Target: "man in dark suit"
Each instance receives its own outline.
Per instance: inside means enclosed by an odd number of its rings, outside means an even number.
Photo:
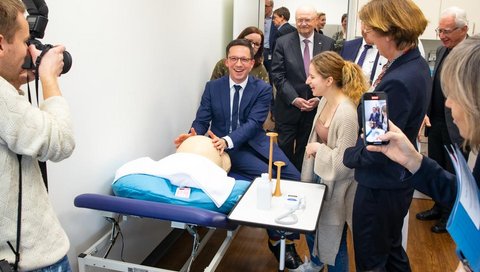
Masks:
[[[433,73],[433,88],[427,91],[427,99],[428,107],[424,122],[425,127],[425,134],[428,138],[428,156],[434,160],[445,169],[453,173],[454,171],[447,153],[444,148],[444,145],[456,144],[460,146],[463,142],[457,127],[453,122],[451,110],[445,106],[445,99],[440,82],[440,74],[444,60],[452,49],[467,37],[468,25],[465,11],[455,7],[451,7],[442,12],[438,27],[436,30],[443,45],[437,49],[435,65]],[[431,209],[419,213],[415,216],[420,220],[432,220],[439,219],[437,223],[431,228],[432,232],[439,233],[446,232],[446,225],[452,207],[446,207],[436,202]],[[468,159],[468,152],[463,155]]]
[[[264,173],[268,172],[269,146],[269,139],[262,127],[268,113],[270,103],[272,96],[272,87],[263,81],[248,75],[254,64],[253,51],[250,43],[246,40],[240,39],[230,42],[226,49],[228,53],[225,63],[229,70],[229,75],[212,81],[207,82],[195,119],[192,124],[191,134],[181,134],[175,141],[175,145],[179,145],[187,138],[193,134],[203,135],[208,133],[212,138],[213,145],[221,152],[226,151],[230,156],[232,167],[229,175],[238,179],[252,180]],[[286,179],[299,180],[299,173],[278,146],[274,144],[273,160],[285,161],[287,165],[281,170],[282,177]]]
[[[361,66],[364,73],[367,78],[373,84],[377,78],[381,71],[383,66],[387,61],[385,58],[378,53],[378,50],[371,40],[362,32],[363,37],[358,38],[351,40],[345,42],[340,54],[344,59],[356,63]]]
[[[265,8],[264,31],[264,48],[263,52],[264,60],[264,65],[268,72],[270,77],[271,69],[271,65],[273,50],[274,49],[273,45],[275,41],[277,29],[273,22],[273,17],[272,19],[274,2],[273,0],[265,0]]]
[[[272,87],[263,81],[248,75],[254,64],[254,56],[252,47],[250,42],[242,39],[231,41],[227,47],[227,56],[225,63],[229,70],[229,75],[207,83],[190,133],[180,135],[175,141],[177,147],[187,138],[192,135],[208,133],[212,140],[213,145],[221,152],[225,151],[229,154],[232,166],[229,175],[237,179],[243,179],[252,180],[262,173],[267,173],[270,141],[262,127],[267,115],[272,97]],[[300,174],[277,145],[275,143],[273,153],[273,160],[287,162],[281,171],[282,178],[293,180],[300,180]],[[302,261],[296,252],[294,244],[290,243],[286,246],[285,266],[290,269],[294,269],[301,265]],[[279,244],[279,235],[274,231],[269,230],[269,237],[275,244]],[[269,241],[269,246],[278,259],[280,246],[273,246]],[[298,232],[287,236],[290,240],[299,238]]]
[[[296,24],[297,32],[292,32],[281,37],[277,40],[272,62],[272,79],[277,89],[277,93],[274,105],[274,115],[276,122],[276,129],[279,134],[278,140],[279,145],[288,157],[300,171],[306,146],[319,100],[318,98],[314,97],[310,88],[305,82],[307,78],[310,60],[316,55],[323,51],[334,49],[334,41],[330,38],[318,33],[314,31],[316,20],[316,13],[315,9],[309,6],[301,6],[296,11]]]
[[[288,22],[290,18],[290,14],[289,10],[285,7],[280,7],[273,12],[273,23],[277,28],[278,31],[276,33],[275,38],[273,41],[273,50],[275,47],[276,41],[279,37],[287,34],[296,31],[296,28],[290,24]]]

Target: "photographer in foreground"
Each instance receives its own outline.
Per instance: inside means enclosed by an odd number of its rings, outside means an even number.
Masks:
[[[471,146],[473,151],[477,153],[480,147],[480,130],[478,123],[480,116],[480,80],[477,70],[480,65],[480,36],[476,35],[462,42],[454,48],[445,60],[441,74],[441,84],[446,99],[445,106],[451,109],[454,122],[458,127],[462,137],[466,140],[466,144]],[[368,146],[367,150],[381,152],[407,169],[412,174],[404,179],[420,191],[427,194],[439,203],[452,206],[457,194],[456,177],[444,169],[435,161],[418,153],[403,132],[390,121],[390,131],[378,138],[385,140],[390,140],[389,144],[382,146]],[[477,159],[473,171],[473,175],[479,188],[480,186],[480,159]],[[459,264],[457,271],[464,271],[463,265]]]
[[[41,52],[32,45],[27,47],[26,42],[29,37],[29,26],[24,16],[25,8],[20,0],[0,0],[0,7],[0,258],[3,262],[2,270],[8,269],[8,261],[14,270],[27,271],[71,271],[66,255],[69,248],[69,241],[56,216],[48,196],[37,161],[60,161],[70,156],[75,146],[69,108],[60,91],[58,79],[63,67],[64,46],[56,46],[44,54],[35,72],[39,73],[44,99],[39,108],[33,107],[20,89],[21,85],[27,82],[27,73],[33,79],[32,72],[21,69],[26,55],[30,54],[35,62]],[[19,185],[20,181],[22,190],[21,199],[21,212],[20,243],[18,239],[18,227]]]

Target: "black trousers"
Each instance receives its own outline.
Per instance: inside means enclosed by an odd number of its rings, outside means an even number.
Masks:
[[[302,169],[303,160],[306,147],[313,123],[313,120],[316,112],[316,108],[312,111],[308,112],[301,112],[301,116],[299,120],[294,124],[290,123],[282,123],[277,120],[276,125],[276,130],[278,133],[278,145],[289,159],[295,166],[300,173]]]
[[[432,125],[429,129],[428,136],[428,157],[434,160],[444,169],[454,174],[455,172],[447,152],[444,147],[444,145],[450,145],[452,144],[445,121],[440,121],[432,120]],[[451,211],[452,207],[446,207],[436,202],[433,209],[439,210],[443,215],[448,217]],[[468,152],[461,152],[467,161],[468,159]]]
[[[411,271],[408,257],[402,246],[402,230],[404,219],[407,213],[412,200],[414,189],[412,188],[387,190],[369,188],[358,184],[354,201],[353,214],[353,235],[356,267],[358,271],[370,271],[407,272]]]

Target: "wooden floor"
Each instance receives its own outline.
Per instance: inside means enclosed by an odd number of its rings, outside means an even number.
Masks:
[[[442,271],[454,271],[458,261],[455,255],[455,245],[448,234],[436,234],[429,231],[435,221],[420,221],[415,218],[416,213],[428,209],[432,206],[432,200],[414,199],[410,209],[409,228],[409,237],[407,247],[407,253],[410,259],[412,271],[426,271],[431,272]],[[236,271],[247,272],[260,271],[264,272],[277,271],[279,265],[267,247],[267,236],[264,229],[248,227],[241,227],[216,271]],[[171,255],[167,255],[159,262],[159,267],[170,269],[179,269],[190,253],[192,239],[186,235],[170,251]],[[202,271],[207,266],[225,236],[225,231],[216,231],[216,232],[203,251],[192,264],[191,272]],[[303,236],[297,244],[297,251],[302,258],[309,253]],[[350,271],[355,271],[351,239],[349,235],[348,243],[350,259]]]

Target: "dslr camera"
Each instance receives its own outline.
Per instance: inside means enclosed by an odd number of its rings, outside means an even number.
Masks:
[[[7,262],[7,261],[3,259],[4,260],[0,260],[0,272],[12,272],[16,270],[12,267],[12,265]]]
[[[23,2],[27,8],[28,15],[27,20],[29,27],[30,38],[27,42],[28,45],[33,44],[38,50],[42,51],[42,54],[54,46],[47,44],[43,45],[39,39],[43,39],[48,20],[48,14],[49,10],[44,0],[23,0]],[[72,63],[72,58],[69,52],[65,51],[63,53],[64,64],[62,74],[66,73],[70,70]],[[30,70],[34,70],[35,66],[31,56],[28,54],[22,67],[22,68]]]

